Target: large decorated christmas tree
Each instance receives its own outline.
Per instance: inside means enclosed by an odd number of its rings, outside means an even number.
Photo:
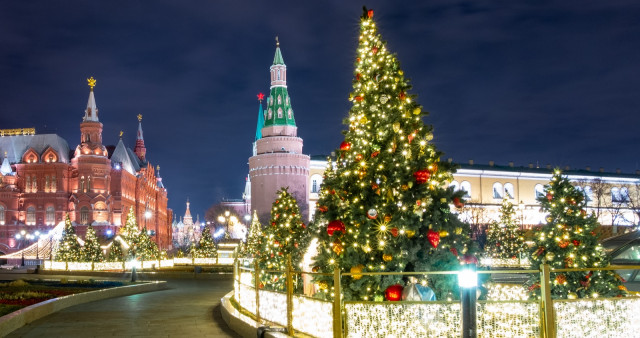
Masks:
[[[581,268],[604,267],[609,266],[609,261],[602,247],[598,242],[595,230],[599,225],[596,216],[585,211],[586,203],[583,193],[574,187],[567,178],[562,175],[560,170],[555,170],[550,183],[545,186],[545,195],[538,199],[544,212],[548,213],[547,224],[537,231],[535,235],[535,244],[532,249],[531,256],[533,269],[538,269],[540,265],[546,263],[552,268]],[[550,280],[552,284],[551,293],[553,298],[581,298],[612,297],[626,294],[626,288],[622,285],[621,278],[613,271],[590,270],[586,271],[550,273]],[[529,289],[533,295],[539,295],[540,285],[539,274],[533,274],[529,283]]]
[[[328,166],[322,188],[314,228],[319,239],[318,254],[315,258],[315,271],[330,273],[337,267],[343,272],[389,272],[457,270],[462,262],[475,261],[469,237],[470,229],[451,210],[453,206],[462,208],[462,192],[447,188],[447,182],[452,179],[452,165],[440,160],[442,154],[433,143],[432,127],[424,124],[423,119],[427,114],[409,91],[411,87],[401,68],[397,57],[389,51],[377,30],[372,11],[365,10],[360,23],[360,35],[353,81],[353,91],[350,96],[352,107],[345,122],[348,128],[335,161]],[[385,296],[396,295],[402,288],[402,276],[366,276],[356,275],[343,278],[347,285],[342,288],[345,300],[382,300],[386,290],[392,290]],[[435,275],[428,278],[439,299],[455,298],[458,294],[456,277],[451,275]],[[316,284],[329,295],[333,282],[330,276],[316,276]]]
[[[65,226],[62,235],[58,244],[57,250],[54,255],[55,260],[59,261],[74,262],[82,261],[83,257],[81,245],[79,244],[78,239],[73,226],[70,219],[69,214],[67,214],[65,220]]]
[[[270,223],[263,231],[263,241],[262,250],[260,250],[260,268],[263,270],[275,270],[284,271],[287,267],[287,257],[291,256],[293,267],[296,268],[302,259],[303,253],[302,249],[306,247],[309,236],[305,236],[306,232],[306,225],[302,222],[300,210],[296,199],[289,193],[287,188],[282,188],[276,193],[277,197],[272,206]],[[261,276],[261,282],[266,288],[282,290],[284,287],[284,273],[266,273]]]
[[[108,261],[112,262],[116,262],[125,260],[125,254],[121,243],[119,239],[114,239],[109,249],[108,258],[107,256]]]
[[[211,231],[209,227],[205,227],[202,232],[197,248],[195,248],[194,253],[194,257],[199,258],[215,258],[217,255],[217,250],[216,245],[211,234]]]
[[[499,259],[507,259],[518,258],[524,249],[524,240],[518,225],[515,219],[515,212],[513,204],[509,200],[505,198],[502,203],[499,213],[500,219],[491,223],[487,230],[487,241],[485,247],[485,255],[490,258]]]
[[[104,261],[104,256],[97,237],[95,231],[90,224],[87,228],[84,247],[83,246],[82,250],[84,261],[91,262],[99,262]]]

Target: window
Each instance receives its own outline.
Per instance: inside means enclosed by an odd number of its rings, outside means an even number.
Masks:
[[[289,98],[287,95],[286,100],[286,104],[289,105],[290,101],[289,102]]]
[[[622,202],[627,203],[631,200],[630,199],[629,195],[628,190],[626,187],[622,187],[620,190],[620,195]]]
[[[593,195],[592,188],[589,186],[585,186],[583,190],[586,202],[589,202],[593,200]]]
[[[0,206],[0,225],[4,225],[5,223],[5,207],[1,205]]]
[[[281,97],[282,96],[278,95],[277,100],[278,105],[280,105],[282,102]]]
[[[281,78],[281,73],[279,68],[277,71],[277,80],[280,80]],[[279,102],[277,103],[280,103],[280,99]]]
[[[89,223],[89,209],[87,206],[83,206],[80,210],[80,223],[86,225]]]
[[[514,199],[514,188],[513,184],[509,183],[505,183],[504,188],[505,197],[509,198],[510,199]]]
[[[534,188],[535,194],[535,199],[540,198],[545,196],[544,191],[544,186],[541,184],[536,184]]]
[[[269,108],[268,113],[268,119],[271,119],[273,114],[272,115],[272,110],[273,109]]]
[[[283,117],[283,113],[282,108],[278,108],[278,118],[282,118]]]
[[[57,186],[56,177],[57,176],[53,175],[51,177],[51,182],[50,191],[54,193],[57,191]]]
[[[37,184],[36,176],[34,176],[36,175],[32,176],[31,180],[32,184],[31,188],[34,193],[38,191]]]
[[[26,177],[25,188],[25,192],[29,193],[30,191],[31,193],[31,176],[27,175]]]
[[[292,117],[292,110],[290,107],[288,110],[288,118],[291,119]]]
[[[35,225],[36,221],[36,211],[34,206],[31,206],[27,208],[26,220],[26,224],[29,225]]]
[[[454,191],[456,191],[460,189],[460,186],[458,182],[454,180],[450,183],[449,187],[452,187]]]
[[[316,174],[311,177],[311,187],[310,192],[313,193],[319,193],[320,191],[320,187],[322,183],[322,176],[317,174]]]
[[[55,222],[55,209],[53,206],[49,206],[46,208],[45,221],[47,225],[53,225]]]
[[[611,198],[612,202],[616,203],[620,203],[624,202],[624,200],[619,188],[615,187],[611,188]]]
[[[503,197],[503,185],[497,182],[493,184],[493,198],[496,199],[502,199]]]
[[[311,192],[313,193],[317,193],[318,191],[318,183],[316,179],[313,179],[312,181],[312,185]]]
[[[466,192],[464,196],[466,198],[470,198],[471,196],[471,184],[467,181],[462,181],[460,185],[460,190],[462,190]]]

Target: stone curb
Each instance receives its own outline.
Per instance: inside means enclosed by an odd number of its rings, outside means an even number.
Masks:
[[[232,290],[221,299],[221,314],[223,319],[231,329],[243,337],[256,337],[257,333],[257,328],[265,324],[260,324],[251,318],[241,313],[231,305],[230,298],[234,295]],[[265,332],[263,337],[276,338],[291,337],[285,333],[275,332]]]
[[[138,280],[143,279],[162,279],[166,278],[175,279],[221,279],[225,280],[233,278],[233,272],[215,273],[203,273],[185,272],[137,271]],[[76,276],[80,275],[85,276],[107,277],[124,278],[130,278],[132,272],[128,271],[117,272],[97,271],[70,271],[48,270],[42,270],[37,273],[42,276],[53,275],[61,275]]]
[[[105,299],[167,289],[167,285],[165,281],[155,281],[137,285],[131,285],[87,292],[60,297],[52,299],[29,306],[1,317],[0,318],[0,337],[4,337],[15,330],[23,326],[36,320],[71,306]]]

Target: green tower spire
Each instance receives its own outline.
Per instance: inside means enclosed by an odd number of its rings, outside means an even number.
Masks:
[[[284,63],[278,40],[276,36],[276,50],[273,64],[270,68],[271,78],[271,85],[270,94],[267,100],[267,109],[265,118],[264,127],[275,126],[296,126],[290,98],[287,90],[286,77],[286,66]]]

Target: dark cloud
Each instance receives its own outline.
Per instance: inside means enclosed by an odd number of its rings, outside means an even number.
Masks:
[[[288,82],[300,135],[304,140],[307,154],[328,154],[341,142],[342,120],[348,112],[361,4],[335,0],[312,4],[299,1],[264,2],[170,1],[53,2],[41,0],[25,2],[5,1],[0,4],[0,128],[35,126],[39,132],[60,133],[74,148],[79,138],[79,125],[88,95],[85,77],[97,77],[96,96],[106,144],[116,144],[119,130],[125,130],[124,141],[134,146],[137,114],[142,114],[149,159],[159,165],[169,191],[170,205],[180,216],[184,211],[184,203],[189,196],[194,214],[202,214],[208,206],[223,197],[241,197],[258,110],[255,94],[268,91],[268,68],[273,60],[274,38],[278,34],[289,71]],[[640,69],[640,5],[635,1],[439,1],[369,2],[388,47],[397,54],[406,75],[410,77],[419,101],[431,114],[424,120],[435,126],[435,140],[446,156],[458,161],[530,163],[618,168],[628,172],[638,168],[638,144]]]

